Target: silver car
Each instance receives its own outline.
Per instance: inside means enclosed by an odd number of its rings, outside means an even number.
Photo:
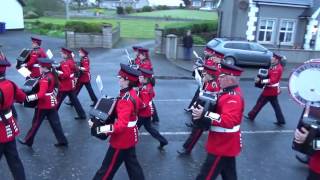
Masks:
[[[244,65],[265,66],[269,66],[270,64],[271,57],[273,53],[263,46],[255,42],[239,41],[230,40],[222,38],[216,38],[207,43],[207,47],[208,46],[213,49],[224,54],[225,56],[224,61],[229,64],[240,65]]]

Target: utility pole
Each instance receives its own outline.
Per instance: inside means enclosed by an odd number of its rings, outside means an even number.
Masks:
[[[69,14],[69,1],[71,0],[65,0],[65,6],[66,10],[65,8],[66,14],[66,20],[69,20],[70,19]]]

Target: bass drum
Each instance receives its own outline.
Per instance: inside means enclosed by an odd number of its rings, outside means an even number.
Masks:
[[[301,65],[295,69],[292,73],[289,78],[289,83],[288,90],[289,88],[289,93],[296,102],[302,106],[304,106],[307,104],[314,107],[320,107],[320,84],[319,80],[320,74],[320,61],[316,60],[311,60]]]

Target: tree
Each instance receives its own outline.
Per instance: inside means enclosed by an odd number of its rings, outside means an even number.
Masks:
[[[77,10],[79,14],[80,10],[82,3],[86,2],[86,0],[74,0],[72,1],[77,2],[77,8],[78,6]]]
[[[186,7],[190,7],[191,3],[191,0],[183,0],[184,3]]]
[[[42,0],[28,0],[26,4],[25,10],[28,11],[30,10],[35,12],[41,16],[45,14],[43,13],[46,11],[64,11],[64,1],[62,0],[50,0],[46,1]]]
[[[100,7],[100,2],[101,4],[102,0],[96,0],[97,7]]]

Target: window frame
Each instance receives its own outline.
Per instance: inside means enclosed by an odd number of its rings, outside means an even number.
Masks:
[[[276,36],[275,32],[277,24],[277,18],[272,18],[262,17],[264,18],[260,18],[259,21],[258,28],[257,32],[256,37],[257,42],[263,44],[272,44],[276,41],[274,41],[274,37]],[[266,24],[268,21],[272,21],[274,22],[273,25],[272,30],[264,29],[263,31],[265,32],[264,39],[265,40],[261,41],[259,39],[259,34],[261,30],[260,25],[261,25],[261,21],[264,21],[262,20],[266,20]],[[269,41],[265,41],[266,37],[266,32],[271,32],[271,40]],[[266,25],[267,27],[267,24]]]
[[[297,28],[297,20],[295,19],[280,19],[278,28],[277,43],[277,44],[284,45],[293,45],[295,41],[295,35]],[[292,35],[291,41],[289,42],[280,42],[280,34],[281,32],[285,32],[284,40],[286,36],[286,33],[290,33],[290,31],[284,30],[286,31],[281,30],[281,26],[283,22],[283,21],[287,21],[291,22],[290,21],[294,23],[293,26],[293,30],[291,31]],[[288,26],[287,24],[286,28]]]

